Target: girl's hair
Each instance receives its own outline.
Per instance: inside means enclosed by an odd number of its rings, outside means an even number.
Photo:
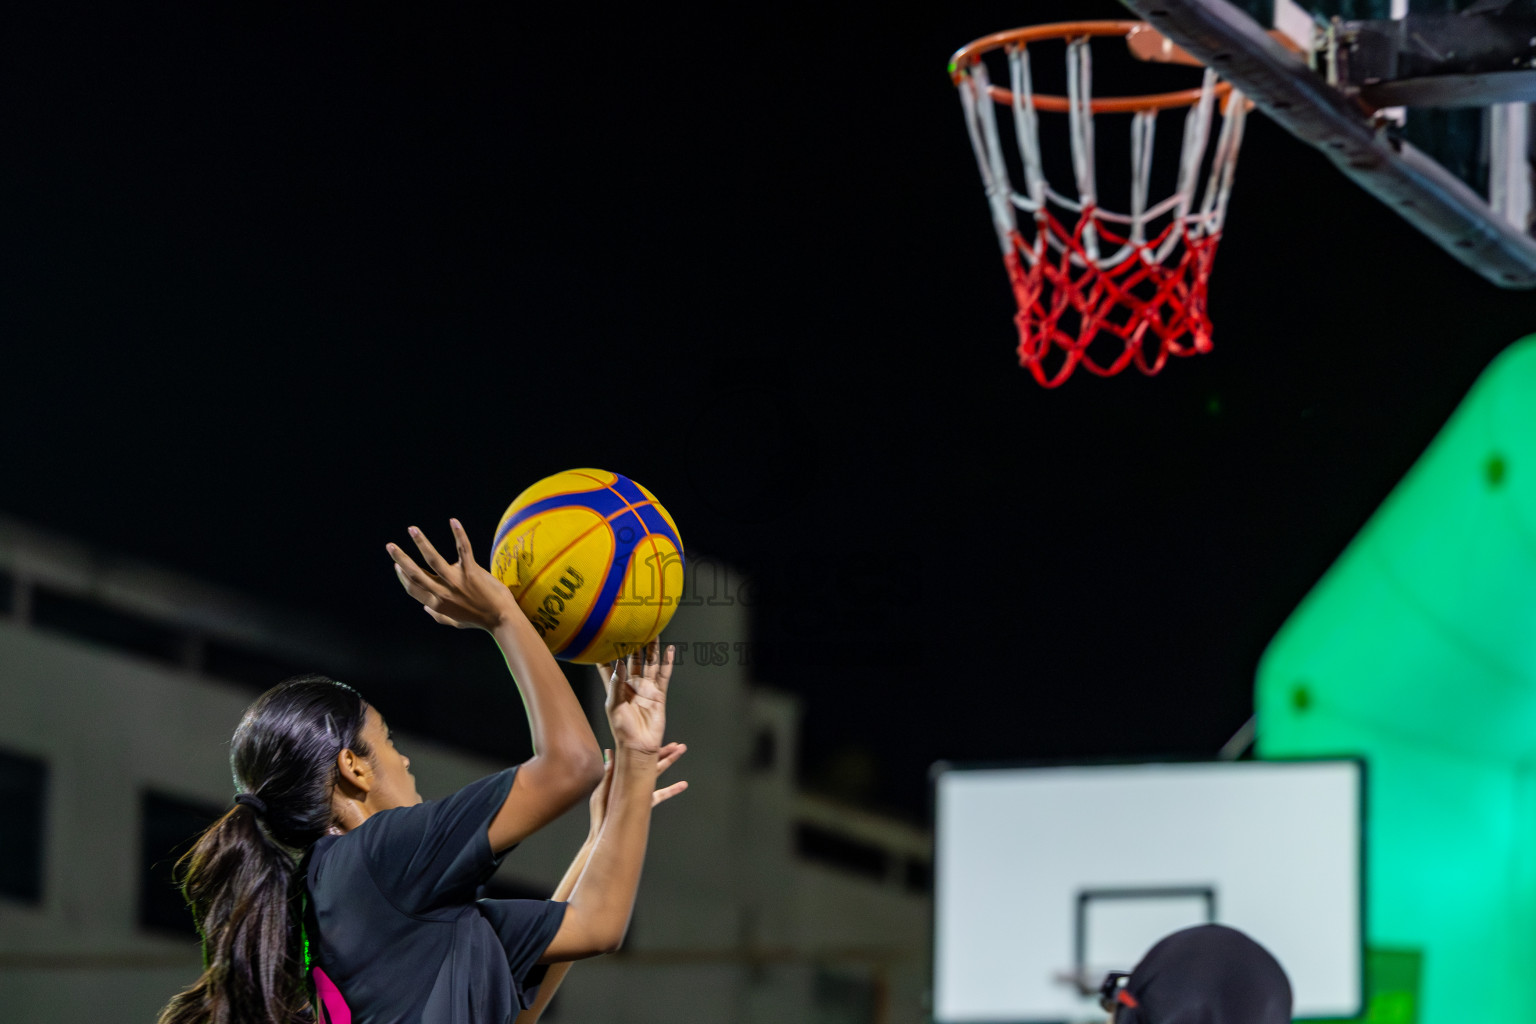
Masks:
[[[231,766],[236,789],[261,801],[264,812],[239,802],[212,824],[177,865],[178,878],[202,938],[204,970],[198,981],[174,997],[162,1011],[157,1024],[292,1024],[313,1019],[302,939],[302,900],[305,882],[297,868],[301,854],[332,826],[332,791],[337,779],[337,754],[347,748],[366,758],[372,756],[361,736],[367,706],[356,690],[321,675],[288,679],[260,696],[246,711],[231,741]]]

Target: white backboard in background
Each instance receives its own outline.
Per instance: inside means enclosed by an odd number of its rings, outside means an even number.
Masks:
[[[1245,931],[1275,954],[1291,978],[1297,1018],[1355,1016],[1362,1011],[1362,765],[1346,761],[1236,762],[1009,768],[943,768],[935,778],[934,1020],[944,1024],[1102,1020],[1103,1012],[1056,976],[1083,970],[1096,979],[1109,969],[1130,970],[1155,940],[1180,928],[1213,920]]]

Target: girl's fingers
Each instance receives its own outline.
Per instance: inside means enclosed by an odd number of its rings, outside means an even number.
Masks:
[[[411,593],[411,585],[401,566],[395,563],[392,567],[397,580],[407,593]]]
[[[663,773],[687,751],[686,745],[681,743],[669,743],[661,749],[657,765],[657,775]]]
[[[396,574],[399,581],[410,596],[424,605],[430,607],[440,603],[444,597],[424,582],[414,579],[400,566],[396,564]]]
[[[475,564],[471,545],[467,534],[459,520],[451,518],[449,522],[454,538],[460,567]]]
[[[427,538],[423,532],[412,525],[409,531],[429,568],[440,576],[445,576],[450,567]]]
[[[437,623],[458,628],[464,628],[464,624],[452,618],[441,613],[429,606],[423,605],[424,609]]]
[[[683,780],[661,789],[656,790],[653,794],[651,807],[654,807],[670,798],[683,792],[688,788],[688,782]]]
[[[666,694],[675,659],[675,648],[669,644],[661,659],[654,677],[656,686],[663,696]]]
[[[605,706],[611,710],[615,707],[624,691],[629,679],[627,662],[622,658],[612,663],[612,671],[604,678],[604,685],[606,701]]]
[[[445,597],[447,592],[440,582],[426,572],[400,548],[393,544],[387,544],[386,549],[393,560],[398,574],[404,579],[408,580],[421,589]]]
[[[654,679],[662,663],[663,658],[658,638],[654,638],[644,647],[647,679]]]
[[[386,551],[396,564],[408,570],[421,571],[416,563],[404,550],[394,543],[386,543]]]

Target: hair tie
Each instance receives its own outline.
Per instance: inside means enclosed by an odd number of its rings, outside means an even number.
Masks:
[[[248,793],[240,793],[234,798],[234,802],[239,805],[243,805],[251,807],[257,814],[265,816],[267,809],[266,804],[260,798]]]

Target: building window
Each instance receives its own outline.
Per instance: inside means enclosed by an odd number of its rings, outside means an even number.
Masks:
[[[881,847],[842,835],[810,824],[800,823],[795,832],[796,853],[803,858],[881,881],[886,877],[889,865],[889,855]]]
[[[927,895],[932,893],[932,868],[931,863],[915,858],[906,858],[904,866],[904,884],[907,889],[915,893]]]
[[[764,727],[758,730],[752,742],[750,760],[751,769],[758,772],[772,771],[778,762],[777,737],[772,728]]]
[[[185,641],[181,633],[175,629],[139,616],[41,586],[32,589],[31,621],[33,625],[138,654],[157,661],[179,664],[183,656]]]
[[[176,861],[189,850],[202,832],[224,813],[222,809],[146,791],[141,802],[142,829],[141,834],[139,923],[142,928],[153,931],[196,938],[198,934],[192,916],[174,879]]]
[[[245,647],[239,644],[210,638],[205,643],[202,670],[206,675],[232,682],[244,684],[264,691],[287,679],[317,673],[315,668]]]
[[[879,984],[872,978],[857,977],[819,967],[814,977],[813,998],[813,1024],[866,1024],[883,1019]]]
[[[41,902],[44,859],[48,771],[45,761],[0,751],[0,896],[35,904]]]

